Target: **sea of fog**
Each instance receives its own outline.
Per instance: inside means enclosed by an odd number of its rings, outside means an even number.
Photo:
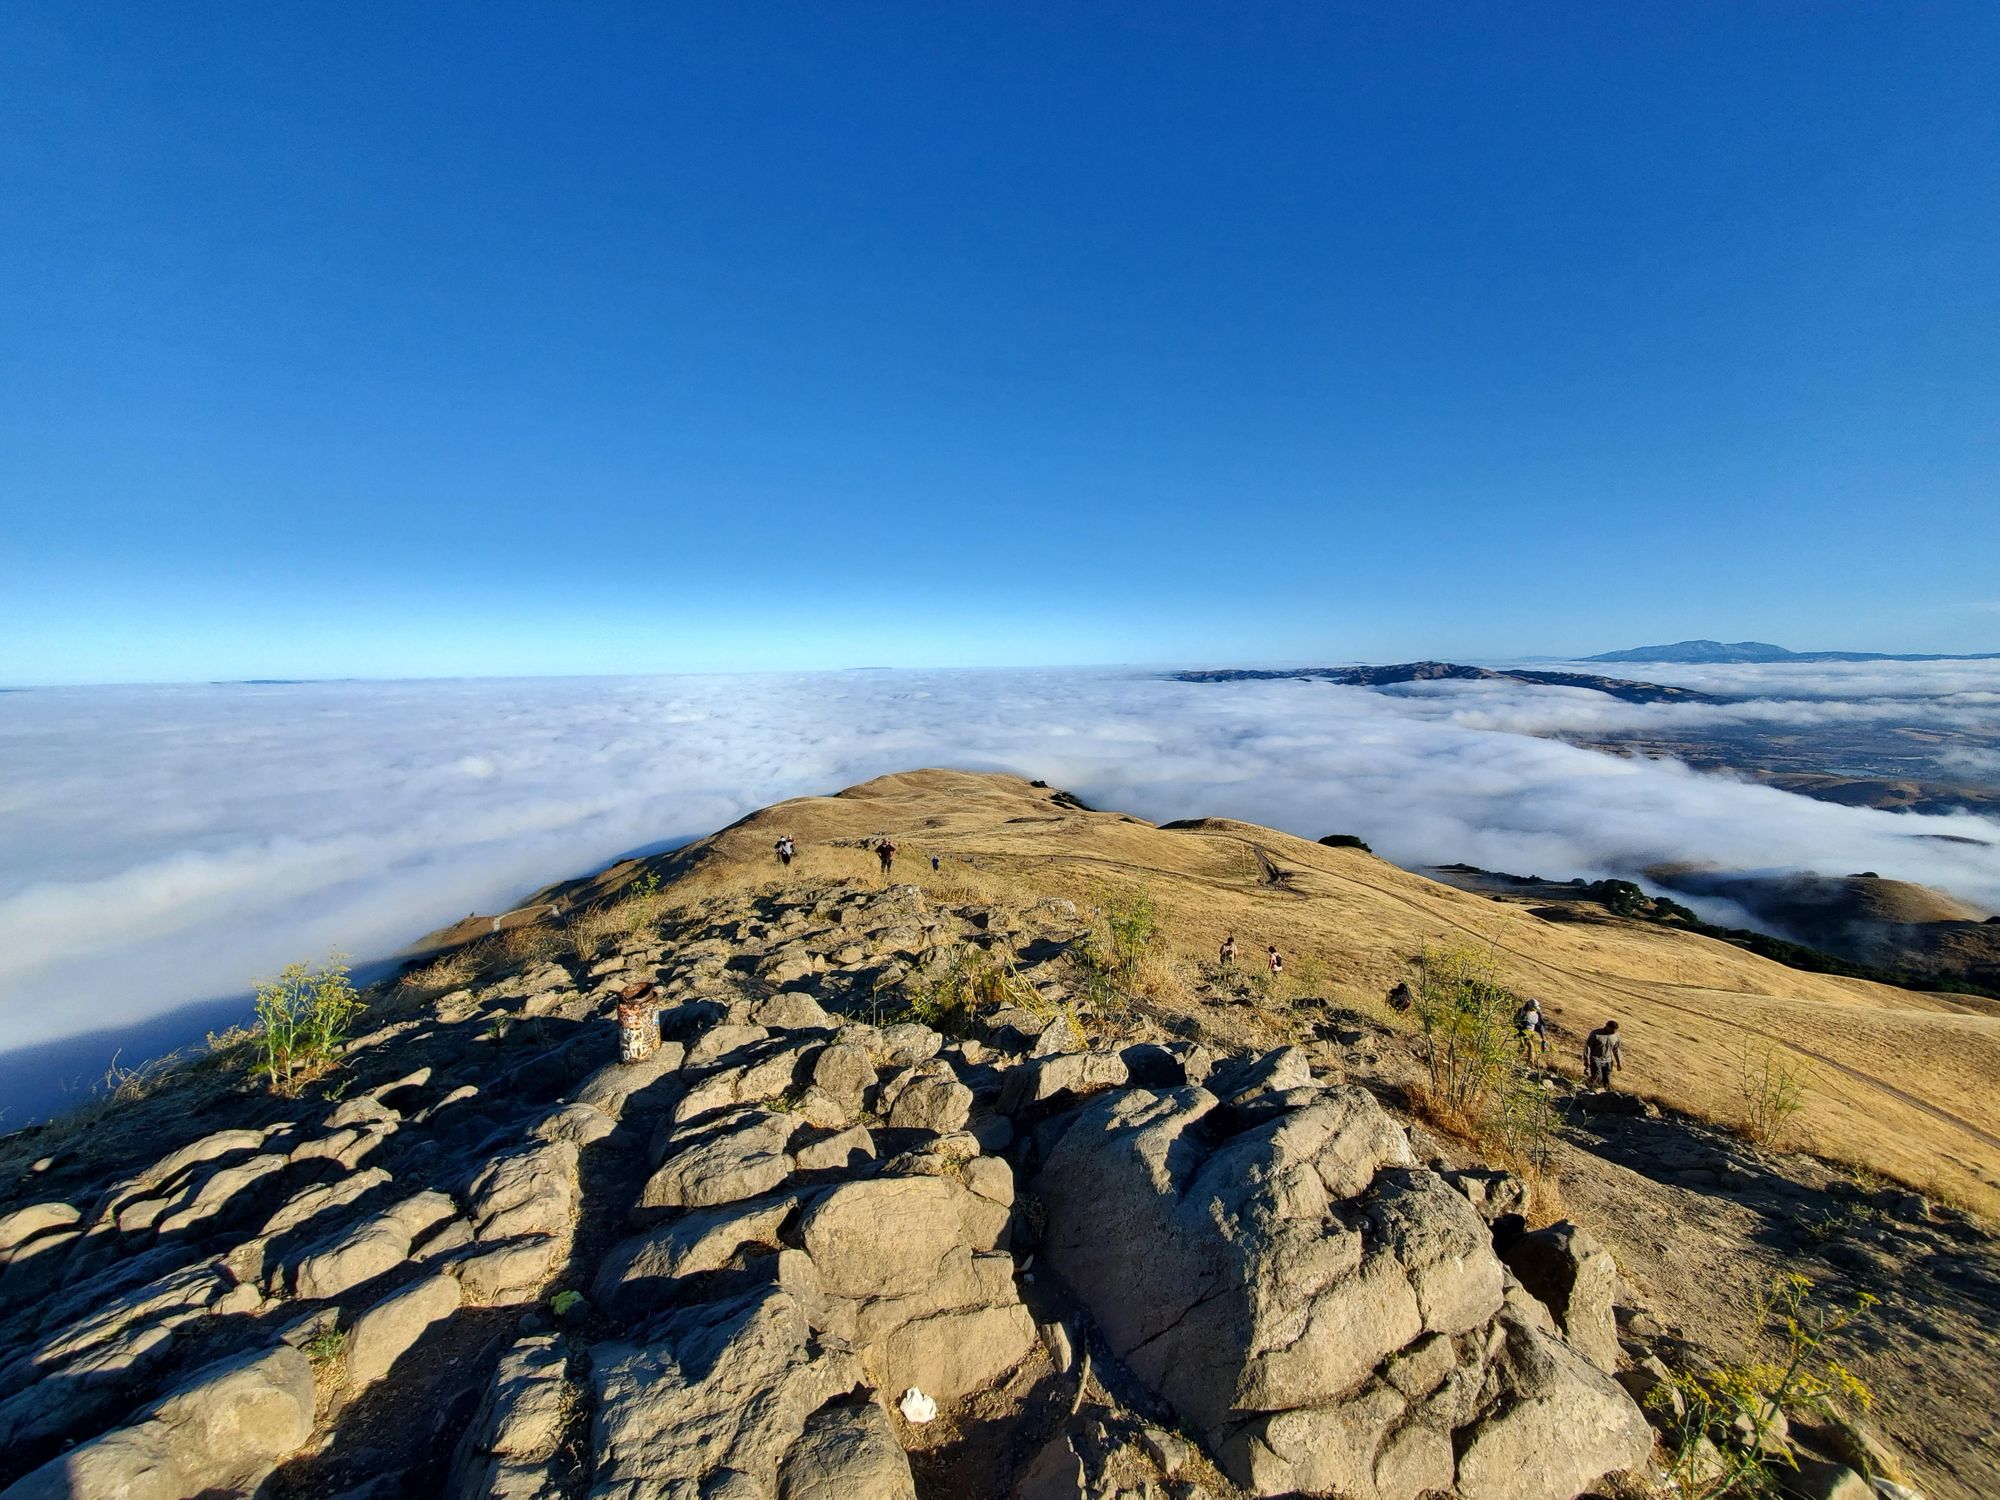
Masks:
[[[1224,814],[1308,835],[1357,832],[1388,858],[1413,867],[1453,861],[1554,876],[1629,876],[1661,860],[1702,860],[1749,869],[1878,870],[2000,909],[2000,822],[1967,814],[1929,817],[1835,806],[1663,762],[1619,758],[1536,737],[1537,733],[1686,728],[1721,722],[1991,722],[2000,709],[2000,662],[1645,669],[1644,677],[1751,697],[1729,705],[1629,705],[1586,691],[1492,683],[1425,684],[1384,692],[1297,681],[1183,684],[1146,670],[909,672],[52,689],[0,693],[0,1130],[24,1122],[121,1051],[126,1062],[176,1046],[241,1013],[253,979],[336,948],[360,961],[388,957],[428,930],[630,852],[694,838],[770,802],[927,764],[1016,771],[1153,820]]]

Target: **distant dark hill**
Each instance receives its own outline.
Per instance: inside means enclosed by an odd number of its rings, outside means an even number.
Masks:
[[[1632,703],[1719,703],[1727,700],[1696,690],[1587,674],[1519,669],[1495,669],[1438,661],[1421,661],[1394,665],[1287,669],[1215,669],[1173,673],[1174,680],[1203,683],[1254,680],[1308,680],[1371,688],[1435,680],[1504,681],[1592,690]]]
[[[1725,643],[1706,638],[1604,653],[1582,659],[1591,662],[1638,662],[1684,664],[1722,664],[1794,662],[1940,661],[2000,659],[2000,653],[1942,654],[1909,654],[1835,651],[1797,652],[1769,643],[1749,641]]]

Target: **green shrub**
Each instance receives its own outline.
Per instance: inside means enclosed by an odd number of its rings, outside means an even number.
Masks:
[[[1518,998],[1499,983],[1491,957],[1474,950],[1426,947],[1420,954],[1411,1012],[1420,1030],[1419,1050],[1429,1075],[1417,1101],[1433,1123],[1523,1167],[1539,1170],[1548,1163],[1560,1128],[1555,1106],[1540,1081],[1523,1066],[1513,1021]]]
[[[1509,1077],[1518,1047],[1513,1031],[1514,997],[1497,980],[1491,959],[1475,950],[1426,947],[1420,956],[1412,1013],[1421,1031],[1420,1054],[1427,1067],[1432,1103],[1456,1114],[1474,1116],[1487,1097]]]
[[[1150,892],[1142,887],[1113,895],[1104,903],[1104,921],[1108,936],[1108,948],[1115,975],[1119,982],[1128,987],[1136,980],[1142,959],[1160,942],[1162,933],[1156,905]]]
[[[1738,1062],[1738,1086],[1743,1109],[1740,1131],[1746,1138],[1761,1143],[1775,1143],[1782,1138],[1805,1103],[1814,1074],[1785,1048],[1770,1042],[1759,1043],[1746,1038]]]
[[[272,1093],[293,1097],[307,1084],[337,1066],[351,1023],[364,1007],[350,980],[347,966],[335,955],[314,969],[300,962],[286,967],[276,979],[257,984],[255,1003],[258,1068]]]

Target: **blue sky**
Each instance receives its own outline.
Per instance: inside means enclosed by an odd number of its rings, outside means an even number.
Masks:
[[[1714,5],[192,6],[10,5],[0,83],[0,681],[47,682],[1130,661],[1244,661],[1583,652],[1702,633],[1869,649],[2000,650],[2000,199],[1999,6],[1744,4]]]

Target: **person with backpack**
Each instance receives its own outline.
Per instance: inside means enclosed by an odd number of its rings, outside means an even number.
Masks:
[[[1538,1042],[1542,1061],[1546,1063],[1548,1042],[1546,1024],[1537,1001],[1530,997],[1514,1016],[1514,1026],[1521,1045],[1523,1064],[1533,1064]]]
[[[795,847],[791,835],[786,835],[777,840],[773,848],[777,858],[783,867],[789,868],[795,854]]]
[[[1274,983],[1282,979],[1283,969],[1283,960],[1275,944],[1270,944],[1268,950],[1268,965],[1270,976]]]
[[[1219,966],[1225,969],[1233,969],[1236,961],[1237,951],[1236,942],[1233,933],[1227,936],[1219,948]]]
[[[1587,1084],[1591,1087],[1609,1089],[1613,1072],[1622,1068],[1622,1047],[1617,1020],[1608,1020],[1604,1026],[1589,1033],[1584,1046],[1584,1064]]]
[[[882,874],[885,878],[891,874],[896,847],[890,840],[884,838],[877,845],[875,851],[879,861]]]

